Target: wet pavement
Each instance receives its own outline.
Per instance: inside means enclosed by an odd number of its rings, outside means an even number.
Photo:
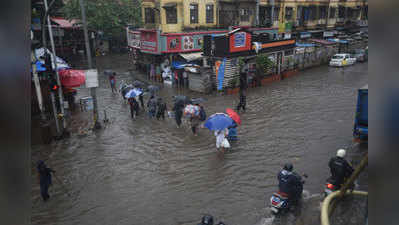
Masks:
[[[174,119],[168,118],[164,121],[151,120],[143,113],[135,120],[131,120],[129,108],[119,94],[112,94],[105,76],[100,75],[100,86],[97,91],[101,121],[105,108],[109,121],[101,131],[80,136],[75,132],[71,138],[46,146],[33,146],[32,151],[32,163],[40,158],[45,159],[50,167],[57,171],[50,193],[50,202],[42,203],[35,171],[32,165],[32,224],[89,224],[129,225],[134,224],[163,225],[180,225],[197,224],[204,213],[208,213],[230,225],[250,225],[258,223],[266,224],[270,214],[265,204],[277,187],[276,175],[284,163],[293,161],[295,170],[308,175],[304,188],[316,199],[323,189],[324,182],[329,175],[328,162],[338,148],[346,148],[350,159],[357,163],[363,153],[367,151],[367,145],[359,145],[352,142],[353,121],[357,96],[357,88],[367,85],[368,73],[367,63],[359,64],[343,69],[324,66],[303,71],[297,76],[259,88],[249,89],[247,96],[247,112],[242,114],[242,125],[238,129],[239,139],[224,156],[217,153],[215,147],[215,138],[209,130],[201,128],[197,137],[193,136],[189,127],[177,128]],[[131,81],[136,77],[143,78],[129,68],[126,55],[103,57],[96,59],[100,74],[103,69],[113,69],[118,73],[117,81],[124,80]],[[213,95],[203,96],[207,99],[204,105],[208,116],[237,105],[238,95]],[[313,199],[301,217],[281,224],[318,224],[319,212],[319,201]],[[172,95],[185,94],[191,97],[202,96],[197,93],[166,87],[161,88],[160,94],[168,103],[168,111],[172,108]],[[86,121],[92,116],[88,113],[76,113],[71,123],[72,130],[77,131],[91,124]],[[367,190],[367,172],[358,181],[360,189]],[[82,88],[78,95],[84,96],[90,93]]]

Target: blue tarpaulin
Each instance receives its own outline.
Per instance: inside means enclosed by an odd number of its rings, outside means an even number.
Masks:
[[[177,69],[182,69],[187,66],[199,66],[196,64],[183,62],[177,61],[173,61],[172,64],[172,68]]]
[[[224,58],[218,70],[218,90],[222,90],[223,88],[224,74],[225,70],[226,58]]]

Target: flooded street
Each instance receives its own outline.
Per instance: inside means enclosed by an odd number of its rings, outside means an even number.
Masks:
[[[247,95],[247,112],[241,115],[242,125],[237,128],[239,139],[222,158],[216,151],[215,138],[208,129],[200,129],[198,137],[193,136],[188,126],[178,129],[174,119],[168,118],[164,121],[150,120],[146,114],[141,113],[135,121],[130,118],[130,110],[119,94],[112,94],[106,77],[100,74],[100,86],[97,90],[99,108],[101,121],[104,108],[110,121],[101,131],[82,136],[74,135],[70,138],[47,146],[33,146],[32,151],[32,163],[42,157],[56,172],[56,177],[64,183],[62,187],[56,178],[50,191],[51,199],[47,203],[42,202],[35,171],[32,165],[32,224],[49,225],[79,224],[92,225],[102,224],[111,225],[182,225],[197,224],[204,213],[212,214],[217,221],[222,220],[228,225],[252,225],[270,216],[267,208],[271,194],[277,189],[277,174],[285,162],[293,162],[295,171],[309,175],[304,187],[311,195],[321,193],[329,173],[328,162],[338,148],[346,148],[350,159],[358,163],[361,154],[367,151],[367,146],[360,146],[352,142],[352,130],[357,97],[357,89],[368,83],[368,63],[359,63],[344,69],[324,66],[303,71],[294,77],[262,87],[249,89]],[[111,68],[118,72],[117,83],[122,80],[132,81],[136,75],[127,65],[127,56],[116,56],[113,60],[106,57],[97,59],[98,70]],[[236,106],[240,97],[236,95],[213,95],[204,96],[208,100],[203,104],[208,115]],[[187,91],[180,91],[164,86],[159,93],[168,102],[168,111],[172,108],[172,96],[178,93],[197,98],[202,95]],[[367,190],[367,177],[359,180],[360,189]],[[79,95],[88,95],[88,90],[81,89]],[[75,116],[86,118],[84,112]],[[319,214],[309,215],[317,220]],[[78,122],[72,126],[84,126]]]

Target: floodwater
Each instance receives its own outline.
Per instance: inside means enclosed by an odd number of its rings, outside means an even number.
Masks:
[[[215,138],[209,130],[201,128],[197,137],[193,136],[188,126],[178,129],[173,119],[168,118],[164,121],[151,120],[143,113],[135,120],[131,120],[129,108],[119,94],[112,94],[105,76],[100,76],[100,86],[97,90],[101,121],[104,117],[103,111],[105,108],[109,121],[101,131],[84,135],[73,134],[71,138],[46,146],[33,146],[32,151],[32,224],[49,225],[79,224],[92,225],[129,225],[136,224],[159,225],[182,225],[197,224],[204,213],[208,213],[230,225],[252,225],[270,220],[268,205],[270,196],[277,188],[276,175],[284,163],[293,161],[295,170],[308,175],[304,188],[314,197],[321,193],[326,179],[329,175],[328,162],[339,147],[348,149],[348,158],[357,163],[368,147],[352,143],[352,133],[357,89],[368,83],[368,65],[360,63],[344,69],[324,66],[303,71],[298,76],[247,91],[247,112],[242,114],[242,125],[238,129],[239,140],[223,155],[216,153]],[[50,201],[42,203],[33,163],[40,158],[45,159],[48,165],[57,171],[50,193]],[[132,81],[137,74],[133,71],[128,72],[127,56],[97,58],[97,66],[100,70],[111,68],[118,72],[117,83],[122,79]],[[214,95],[204,96],[207,100],[204,104],[208,116],[234,106],[238,103],[238,95]],[[296,224],[317,224],[319,216],[319,201],[314,201]],[[172,108],[171,95],[185,94],[191,97],[202,96],[196,92],[180,91],[164,86],[159,94],[168,101],[168,110]],[[90,113],[76,113],[70,129],[77,130],[89,126],[86,120],[90,118]],[[367,175],[362,175],[358,182],[360,189],[367,190]],[[88,91],[83,89],[78,92],[80,96],[88,95]]]

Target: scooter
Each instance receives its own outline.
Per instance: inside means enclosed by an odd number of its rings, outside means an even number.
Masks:
[[[283,192],[278,191],[278,192],[273,193],[272,197],[270,199],[270,209],[273,215],[276,215],[287,212],[288,211],[294,207],[295,207],[302,197],[302,192],[301,195],[297,200],[291,200],[288,198],[288,194]],[[302,187],[305,182],[304,180],[303,180],[301,180],[302,184]],[[307,175],[305,174],[304,173],[303,177],[307,178]]]

